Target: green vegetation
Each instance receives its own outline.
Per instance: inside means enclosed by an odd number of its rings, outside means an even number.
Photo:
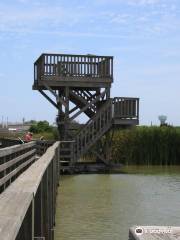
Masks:
[[[34,133],[33,137],[34,139],[38,139],[42,136],[43,136],[45,140],[57,140],[58,138],[58,133],[57,128],[50,125],[48,121],[42,121],[36,122],[34,121],[31,126],[29,130],[30,132]]]
[[[171,127],[167,127],[137,127],[132,129],[126,130],[117,130],[114,135],[113,140],[112,158],[114,162],[118,162],[127,165],[180,165],[180,128]]]
[[[49,125],[49,122],[47,121],[41,121],[37,122],[34,122],[31,126],[29,130],[34,133],[50,132],[54,131],[53,130],[53,127]]]

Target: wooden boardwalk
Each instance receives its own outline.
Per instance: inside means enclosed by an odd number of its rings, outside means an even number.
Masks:
[[[19,145],[11,146],[0,150],[0,166],[1,176],[0,181],[2,189],[0,196],[0,240],[54,240],[55,215],[56,209],[56,199],[58,184],[59,186],[60,174],[60,142],[45,142],[38,141]],[[129,235],[129,240],[180,240],[180,227],[150,226],[139,226],[130,228]],[[37,159],[37,152],[39,156]]]
[[[36,161],[25,170],[12,182],[9,185],[0,195],[0,240],[24,240],[41,239],[54,240],[54,233],[56,201],[57,188],[59,184],[60,171],[59,158],[59,142],[55,142],[53,146],[49,147],[47,151]],[[11,153],[24,150],[24,151],[35,144],[34,142],[7,148],[0,150],[0,156],[5,156],[5,151],[8,155],[11,150]],[[15,159],[9,159],[6,164],[10,165]],[[4,166],[4,162],[0,167]],[[25,154],[22,151],[22,156]],[[5,176],[0,180],[5,178]],[[9,176],[9,174],[5,175]]]

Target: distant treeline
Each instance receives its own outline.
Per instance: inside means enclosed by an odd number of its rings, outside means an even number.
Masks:
[[[33,133],[34,135],[34,139],[36,138],[37,139],[41,137],[42,136],[43,136],[45,140],[57,140],[58,138],[58,134],[57,127],[51,126],[48,121],[44,120],[45,121],[37,121],[31,120],[31,125],[29,131]]]
[[[139,126],[141,127],[136,127],[132,129],[124,130],[119,130],[115,131],[113,139],[112,158],[114,162],[122,163],[128,165],[180,165],[180,128],[172,127],[145,127]]]

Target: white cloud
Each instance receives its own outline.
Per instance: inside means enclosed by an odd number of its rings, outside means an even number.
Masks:
[[[112,4],[125,4],[132,5],[136,6],[136,5],[140,6],[145,5],[153,5],[158,4],[164,1],[162,0],[110,0],[112,1],[106,0],[94,0],[98,3],[101,4],[105,4],[110,2]]]
[[[140,5],[138,6],[143,5],[154,5],[159,3],[163,1],[161,0],[128,0],[128,2],[127,0],[128,4],[133,5]]]
[[[75,7],[65,7],[59,4],[49,5],[42,4],[37,7],[28,0],[16,0],[22,3],[28,3],[20,7],[4,5],[0,4],[0,32],[8,33],[17,33],[26,34],[30,33],[41,34],[57,34],[63,36],[86,37],[124,38],[128,37],[131,38],[150,37],[154,34],[165,34],[177,30],[180,23],[180,18],[174,14],[177,12],[177,6],[174,1],[168,4],[167,0],[112,0],[112,4],[114,2],[118,3],[120,7],[104,11],[104,9],[99,11],[98,7],[91,6],[91,10],[86,9],[84,5],[80,5]],[[146,6],[146,5],[151,6],[157,6],[155,7],[146,9],[138,7],[138,11],[134,11],[134,6]],[[128,5],[123,12],[121,8],[122,4],[128,4]],[[103,2],[107,0],[96,0],[99,2]],[[75,32],[76,26],[78,30]]]
[[[17,0],[17,2],[22,3],[28,3],[30,1],[28,0]]]
[[[45,6],[37,8],[35,7],[26,8],[22,10],[22,9],[15,8],[7,6],[8,7],[1,7],[0,18],[0,27],[1,29],[6,27],[8,28],[19,27],[17,28],[26,27],[31,27],[35,28],[44,26],[48,23],[55,25],[56,25],[64,24],[73,26],[72,25],[78,22],[81,17],[81,14],[75,12],[75,13],[71,10],[56,6],[54,7]]]
[[[118,14],[114,16],[113,16],[110,21],[112,23],[118,23],[123,24],[128,23],[130,18],[131,18],[131,15],[127,14]]]

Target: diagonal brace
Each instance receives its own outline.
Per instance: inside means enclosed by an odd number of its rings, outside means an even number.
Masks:
[[[59,109],[57,104],[42,90],[39,90],[39,91],[50,103],[58,109]]]
[[[56,99],[57,102],[61,102],[61,104],[63,104],[66,108],[66,104],[67,105],[65,101],[55,93],[56,92],[52,90],[54,89],[51,89],[45,82],[44,85],[47,89],[48,90],[53,94]]]
[[[100,100],[101,97],[105,96],[106,92],[108,91],[106,90],[104,91],[93,100],[84,107],[81,109],[69,119],[72,121],[74,119],[83,112],[87,109],[93,104]]]

